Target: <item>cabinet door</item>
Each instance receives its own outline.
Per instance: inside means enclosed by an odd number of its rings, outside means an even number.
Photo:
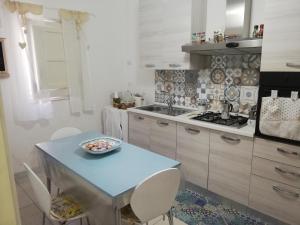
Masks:
[[[158,119],[157,120],[153,120],[151,124],[150,137],[150,148],[152,151],[170,158],[175,159],[176,157],[176,123],[170,121]]]
[[[300,11],[300,0],[267,0],[266,4],[265,21],[265,28],[263,44],[261,70],[264,71],[295,71],[300,72]]]
[[[189,54],[182,52],[181,46],[190,42],[191,41],[192,19],[191,17],[192,13],[192,0],[166,0],[164,6],[165,10],[165,16],[163,22],[163,40],[162,38],[163,46],[162,51],[163,61],[166,69],[190,69],[190,59]]]
[[[181,47],[184,44],[189,43],[191,38],[192,16],[192,0],[141,0],[139,12],[140,50],[141,65],[143,68],[156,69],[191,69],[190,64],[189,55],[182,52]]]
[[[139,39],[140,51],[141,67],[151,69],[157,69],[162,68],[162,49],[163,45],[162,41],[163,25],[164,11],[163,4],[163,0],[141,0],[139,6]]]
[[[243,204],[246,205],[248,204],[249,187],[250,183],[251,166],[253,145],[253,140],[250,138],[242,137],[230,134],[211,132],[210,137],[210,145],[209,170],[208,189],[223,196]]]
[[[129,143],[132,144],[136,145],[143,148],[148,149],[150,148],[150,138],[149,138],[152,119],[148,117],[146,117],[142,115],[130,113],[129,116]]]
[[[183,173],[185,180],[192,183],[207,189],[208,167],[209,145],[209,131],[202,128],[192,126],[188,125],[177,125],[177,160],[181,162],[181,169]]]

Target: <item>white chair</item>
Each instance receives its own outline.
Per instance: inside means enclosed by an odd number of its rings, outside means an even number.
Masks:
[[[25,162],[24,165],[36,198],[39,206],[43,212],[50,220],[55,221],[62,225],[75,220],[79,219],[82,225],[82,219],[85,217],[87,220],[88,225],[89,221],[85,214],[82,211],[79,204],[74,201],[71,196],[64,196],[62,195],[52,199],[52,198],[46,187],[40,179]],[[43,225],[45,224],[45,218],[43,218]]]
[[[51,137],[50,140],[54,140],[67,137],[74,135],[76,135],[81,133],[83,132],[79,129],[74,127],[65,127],[63,128],[62,128],[54,132]]]
[[[148,224],[149,221],[163,215],[163,218],[166,214],[169,220],[169,224],[173,225],[173,218],[171,210],[173,204],[180,185],[180,170],[173,168],[171,169],[167,169],[152,175],[139,184],[135,189],[131,197],[130,204],[121,210],[122,214],[122,221],[128,224]]]

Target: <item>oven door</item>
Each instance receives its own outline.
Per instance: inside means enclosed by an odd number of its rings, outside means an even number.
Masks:
[[[258,104],[256,131],[256,136],[264,138],[296,145],[300,145],[300,99],[292,100],[291,95],[292,91],[300,93],[300,73],[272,72],[262,72],[261,75]],[[271,97],[272,90],[278,90],[278,95],[276,99]]]

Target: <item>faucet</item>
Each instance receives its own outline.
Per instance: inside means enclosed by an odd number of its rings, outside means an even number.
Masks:
[[[161,91],[163,92],[169,95],[168,96],[168,97],[165,101],[165,102],[168,106],[168,110],[169,112],[173,112],[174,109],[173,106],[175,102],[174,103],[175,94],[171,94],[171,92],[169,91]]]

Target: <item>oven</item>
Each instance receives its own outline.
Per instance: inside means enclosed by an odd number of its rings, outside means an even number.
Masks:
[[[258,137],[295,145],[300,145],[300,72],[261,72],[259,91],[257,114],[257,118],[255,134]]]

